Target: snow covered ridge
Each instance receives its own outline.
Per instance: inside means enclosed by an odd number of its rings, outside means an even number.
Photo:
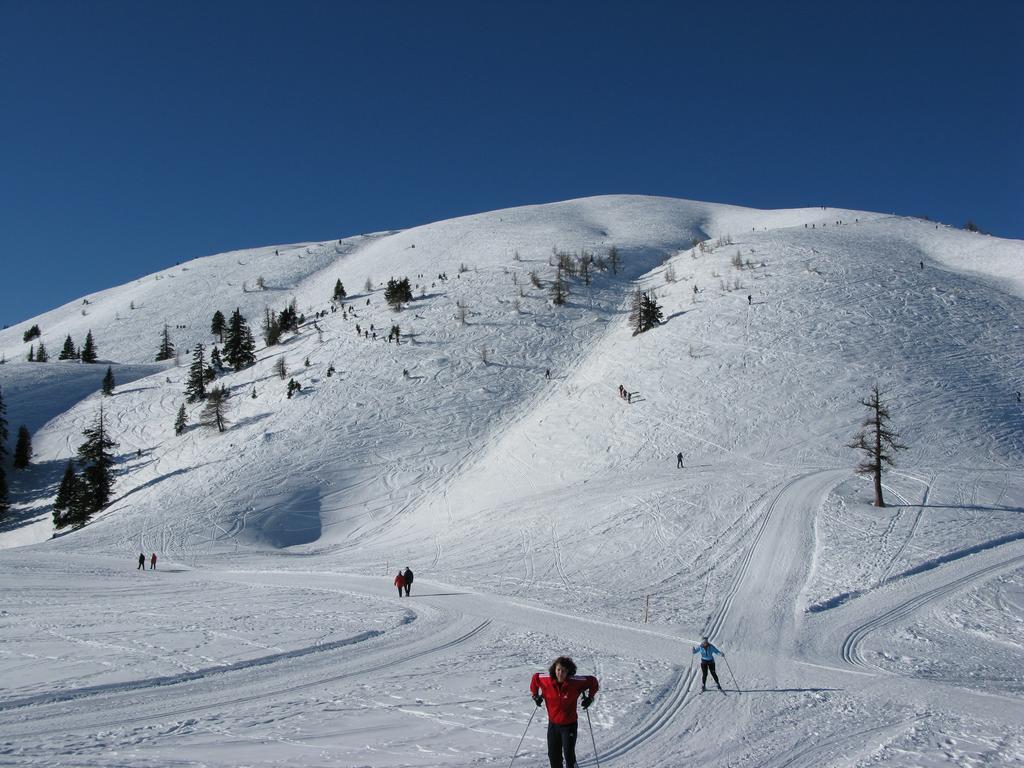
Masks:
[[[467,766],[508,764],[521,735],[523,764],[544,761],[543,713],[527,698],[529,677],[564,652],[602,682],[596,703],[580,721],[579,757],[619,766],[1011,765],[1024,763],[1023,721],[1024,407],[1017,399],[1024,348],[1024,244],[881,214],[818,208],[770,212],[663,198],[610,196],[484,213],[407,230],[209,256],[72,303],[0,333],[0,382],[12,434],[26,424],[35,454],[28,470],[8,470],[14,517],[0,525],[0,680],[0,750],[11,764]],[[116,448],[114,501],[83,528],[52,538],[51,509],[56,484],[102,404]],[[217,344],[211,317],[238,307],[257,337],[254,365],[215,378],[230,394],[225,432],[200,424],[202,404],[184,402],[192,347]],[[907,449],[884,479],[888,508],[873,508],[870,484],[851,473],[859,458],[847,447],[865,413],[857,403],[878,381]],[[727,694],[702,695],[690,648],[705,633],[726,655],[717,668]],[[293,302],[306,321],[269,348],[259,339],[262,319]],[[664,322],[637,336],[629,324],[631,297],[638,288],[656,296]],[[54,360],[67,335],[79,346],[90,329],[99,352],[97,365]],[[382,298],[388,280],[408,277],[414,300],[395,313]],[[411,596],[398,598],[391,580],[406,565],[417,573]],[[549,292],[561,260],[569,295],[557,306]],[[182,358],[154,361],[165,328]],[[45,364],[24,361],[41,338],[52,356]],[[160,553],[156,570],[136,569],[139,553]],[[108,364],[117,379],[113,396],[98,393]],[[175,435],[175,417],[184,403],[188,427]],[[331,306],[338,280],[348,296]],[[37,323],[40,339],[21,339]]]

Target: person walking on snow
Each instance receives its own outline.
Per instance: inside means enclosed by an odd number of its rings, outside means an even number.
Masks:
[[[402,571],[399,571],[395,578],[394,583],[398,590],[399,597],[403,597],[403,589],[405,585],[405,581],[404,576]]]
[[[155,571],[157,560],[157,556],[154,551],[151,556],[150,563],[150,569]]]
[[[599,687],[597,678],[593,676],[576,676],[577,666],[570,657],[560,656],[551,665],[547,673],[534,673],[530,685],[531,696],[538,707],[546,703],[549,722],[547,733],[548,755],[551,768],[575,768],[577,764],[575,753],[578,726],[577,699],[583,694],[581,705],[585,710],[592,704]]]
[[[683,462],[683,456],[681,452],[680,451],[677,455],[677,468],[682,468],[684,467]]]
[[[139,553],[138,564],[137,570],[140,569],[145,570],[145,557],[144,553]]]
[[[412,584],[414,579],[414,575],[410,568],[407,566],[402,574],[404,583],[405,596],[409,596]]]
[[[699,646],[693,647],[692,652],[694,654],[700,653],[701,658],[702,692],[706,690],[706,682],[709,671],[720,691],[722,688],[715,667],[714,654],[718,654],[725,657],[725,654],[710,643],[708,636],[703,636],[702,642]]]

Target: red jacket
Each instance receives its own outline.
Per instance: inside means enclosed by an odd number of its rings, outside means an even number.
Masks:
[[[530,685],[531,695],[535,695],[539,692],[543,696],[547,709],[549,721],[558,725],[569,725],[577,722],[577,701],[581,693],[587,691],[591,699],[599,689],[597,677],[576,675],[569,678],[561,685],[547,673],[534,673]]]
[[[400,572],[394,580],[394,584],[399,588],[405,587],[405,580],[402,574]]]

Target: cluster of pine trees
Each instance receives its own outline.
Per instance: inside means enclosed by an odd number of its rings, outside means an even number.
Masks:
[[[384,295],[385,301],[396,311],[400,311],[402,303],[408,303],[413,300],[413,296],[408,277],[404,277],[400,280],[396,280],[392,278],[388,280]]]
[[[8,451],[7,446],[7,440],[9,436],[6,408],[3,398],[2,390],[0,390],[0,521],[6,518],[10,510],[9,491],[6,476],[5,464]],[[21,425],[18,430],[13,456],[12,465],[15,470],[23,470],[28,468],[33,454],[31,434],[25,425]]]
[[[658,304],[653,292],[645,292],[638,289],[634,294],[629,321],[634,335],[640,334],[661,323],[663,319],[662,309]]]
[[[293,333],[298,331],[300,325],[305,322],[305,316],[298,312],[294,298],[286,308],[279,313],[267,308],[265,312],[263,327],[263,338],[267,346],[273,346],[279,343],[283,333]]]
[[[113,451],[117,446],[110,436],[105,422],[102,404],[94,425],[83,431],[84,441],[78,448],[77,455],[80,473],[76,469],[75,460],[69,460],[53,506],[53,520],[56,528],[61,529],[70,526],[81,526],[110,502],[114,484],[114,458]]]
[[[61,351],[58,355],[58,360],[79,360],[84,363],[96,363],[98,358],[96,345],[90,329],[81,348],[76,348],[71,336],[67,335]],[[30,347],[27,358],[28,362],[49,362],[49,353],[41,340],[38,347],[34,345]],[[25,332],[24,337],[25,341],[39,337],[40,333],[38,325],[34,325],[30,330]]]

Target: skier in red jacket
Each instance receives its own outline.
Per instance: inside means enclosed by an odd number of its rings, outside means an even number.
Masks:
[[[399,571],[395,578],[394,583],[398,590],[399,597],[403,597],[403,589],[405,586],[405,579],[402,571]]]
[[[576,676],[577,666],[570,657],[560,656],[553,662],[547,674],[534,673],[530,686],[531,694],[538,707],[546,703],[549,721],[547,735],[548,755],[551,768],[576,768],[575,748],[578,724],[576,704],[580,694],[584,694],[581,703],[585,710],[592,704],[599,687],[597,678],[592,676]]]

